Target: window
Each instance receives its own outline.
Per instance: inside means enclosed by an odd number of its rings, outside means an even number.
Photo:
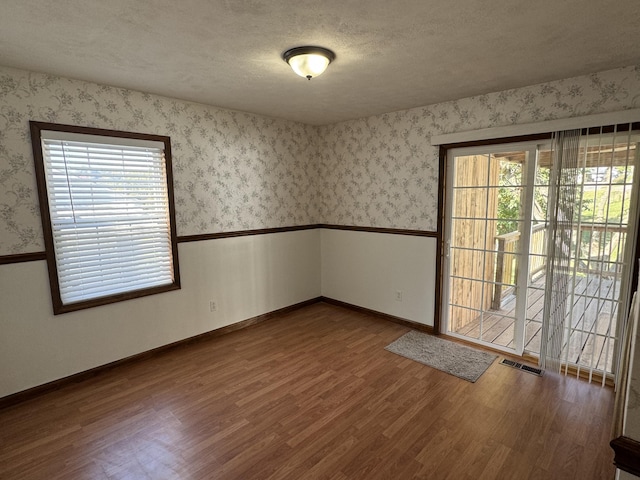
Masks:
[[[180,288],[172,187],[170,137],[34,122],[30,122],[43,228],[52,295],[54,315]]]

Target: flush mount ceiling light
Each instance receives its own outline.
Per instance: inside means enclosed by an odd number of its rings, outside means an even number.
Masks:
[[[287,50],[282,56],[284,60],[288,63],[296,74],[309,80],[323,73],[331,61],[335,60],[335,53],[325,48],[312,46],[304,46],[302,47],[297,47]]]

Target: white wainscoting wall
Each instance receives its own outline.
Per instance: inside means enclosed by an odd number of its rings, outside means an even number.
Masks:
[[[322,292],[323,296],[430,326],[434,325],[436,251],[437,238],[383,233],[327,229],[321,229],[321,254]],[[397,291],[401,292],[401,301],[396,299]]]
[[[320,229],[288,232],[181,243],[179,249],[182,289],[175,291],[55,316],[52,311],[46,261],[39,261],[0,265],[0,397],[14,393],[168,344],[320,296]],[[210,301],[216,302],[217,311],[210,312]]]

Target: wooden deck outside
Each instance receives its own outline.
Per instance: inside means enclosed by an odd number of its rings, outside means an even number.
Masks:
[[[585,367],[592,367],[598,370],[612,371],[617,318],[617,299],[620,289],[620,281],[613,277],[607,277],[590,274],[580,278],[575,288],[571,335],[568,344],[568,363]],[[510,348],[514,347],[514,330],[515,298],[513,295],[503,301],[501,309],[485,311],[482,332],[482,340],[496,345]],[[543,276],[532,283],[528,290],[527,317],[525,325],[525,351],[537,355],[540,351],[542,320],[544,305],[544,291],[545,277]],[[481,317],[479,314],[474,321],[454,332],[472,338],[479,339],[481,332]],[[600,298],[594,296],[600,289]],[[607,341],[609,335],[615,338]]]

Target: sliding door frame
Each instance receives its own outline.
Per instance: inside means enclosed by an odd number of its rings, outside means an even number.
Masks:
[[[470,147],[478,147],[502,144],[530,143],[535,142],[545,143],[552,140],[552,133],[542,133],[530,135],[509,137],[445,144],[439,146],[439,181],[438,204],[437,247],[436,255],[439,260],[436,266],[436,283],[434,321],[434,331],[438,334],[445,334],[446,325],[443,319],[444,303],[446,299],[444,284],[447,280],[445,276],[446,250],[445,240],[446,241],[445,233],[449,227],[446,213],[448,209],[447,190],[449,165],[448,156],[449,150]]]
[[[544,143],[551,141],[553,132],[524,135],[445,144],[439,145],[439,183],[438,202],[437,253],[439,260],[436,266],[436,295],[434,325],[435,333],[445,333],[446,326],[443,317],[446,300],[447,304],[445,282],[448,281],[445,268],[446,240],[445,233],[450,226],[446,213],[449,208],[448,204],[447,191],[449,164],[448,156],[450,150],[468,147],[477,147],[495,145],[504,145],[520,143],[531,143],[535,142]],[[582,128],[582,134],[593,134],[629,130],[640,130],[640,122],[634,122],[600,127]],[[638,279],[640,256],[640,238],[636,238],[633,253],[633,264],[629,291],[632,292],[638,289]],[[630,222],[640,226],[640,208],[638,208]],[[630,294],[621,306],[628,313],[630,308]],[[636,184],[639,189],[640,184]]]
[[[446,180],[444,196],[446,205],[443,214],[445,221],[443,225],[442,277],[441,286],[443,298],[448,299],[450,295],[450,281],[451,266],[450,262],[451,248],[450,242],[453,213],[452,209],[454,189],[453,180],[455,166],[453,162],[455,157],[460,157],[476,155],[491,155],[511,150],[525,153],[525,160],[521,173],[521,217],[518,221],[521,225],[521,235],[520,252],[518,252],[518,276],[516,280],[516,306],[514,323],[513,340],[514,347],[504,347],[484,340],[480,337],[476,340],[469,340],[491,348],[522,356],[524,352],[524,344],[528,287],[529,257],[529,249],[534,183],[539,151],[541,147],[551,143],[547,140],[533,140],[525,142],[495,143],[486,145],[450,148],[447,151],[447,163]],[[449,303],[445,304],[443,299],[441,306],[442,317],[441,321],[442,333],[453,334],[450,330]],[[484,245],[485,255],[488,246]]]

